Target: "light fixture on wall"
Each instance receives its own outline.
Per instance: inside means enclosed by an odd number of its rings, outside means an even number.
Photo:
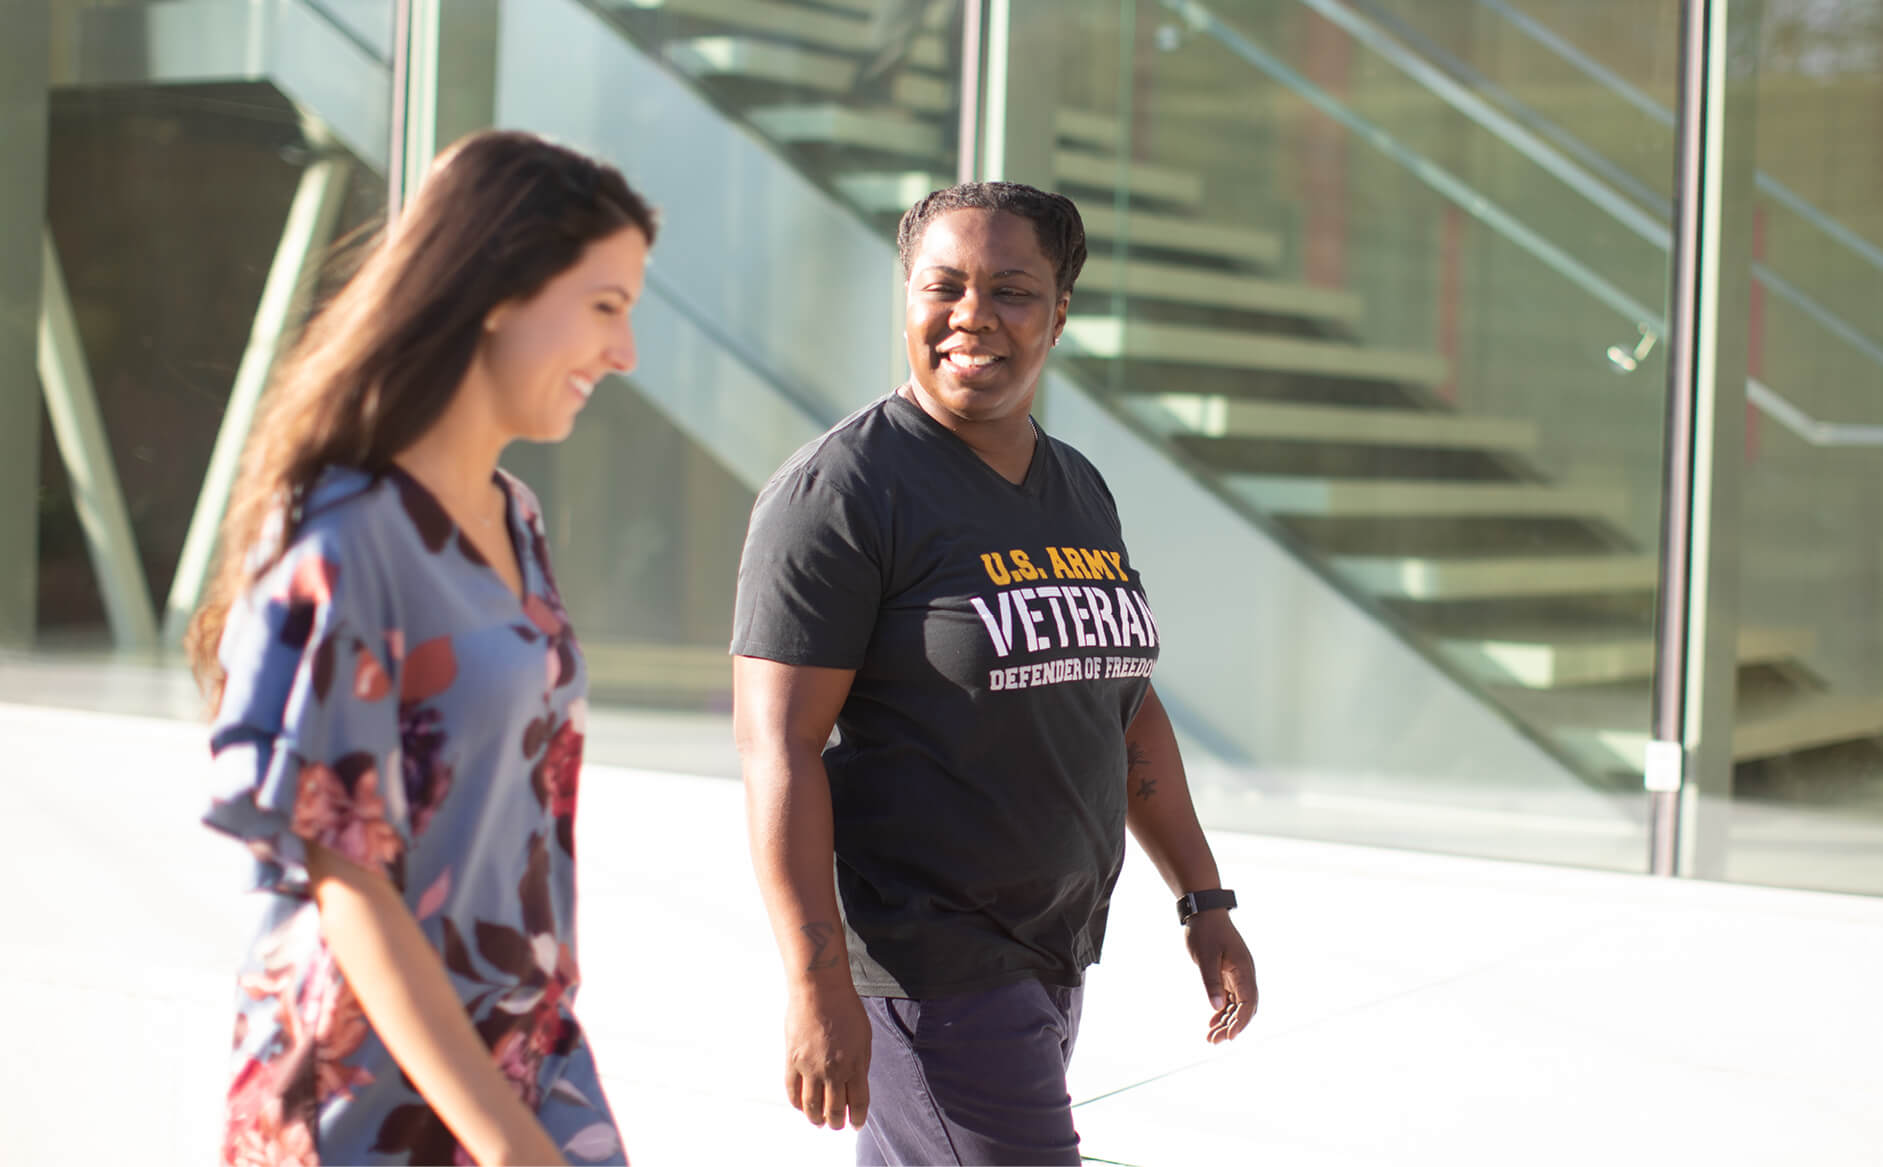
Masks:
[[[1637,326],[1641,337],[1631,350],[1620,345],[1612,345],[1606,351],[1606,356],[1618,374],[1627,374],[1635,372],[1642,361],[1647,357],[1659,339],[1659,335],[1644,326]]]

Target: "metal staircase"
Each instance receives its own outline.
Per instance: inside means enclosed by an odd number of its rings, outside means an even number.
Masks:
[[[1189,689],[1201,722],[1331,768],[1380,769],[1382,755],[1411,772],[1480,776],[1487,767],[1572,772],[1597,789],[1636,790],[1646,732],[1656,557],[1617,521],[1628,500],[1609,485],[1552,480],[1539,460],[1536,422],[1458,412],[1438,392],[1452,374],[1442,355],[1368,343],[1365,298],[1298,278],[1283,234],[1212,220],[1208,174],[1119,153],[1126,133],[1107,111],[1060,109],[1054,119],[1053,182],[1080,200],[1092,251],[1052,377],[1068,377],[1124,433],[1144,478],[1181,479],[1190,496],[1213,498],[1234,518],[1183,537],[1250,560],[1256,544],[1283,546],[1319,585],[1298,652],[1351,650],[1365,638],[1372,677],[1327,674],[1291,696],[1316,708],[1284,714],[1264,707],[1262,693],[1302,684],[1283,661],[1252,683],[1246,646],[1227,637]],[[819,205],[798,199],[786,248],[815,254],[820,276],[854,283],[822,291],[839,317],[864,322],[894,217],[921,195],[952,180],[956,106],[943,0],[885,89],[859,94],[854,76],[873,51],[870,0],[566,0],[534,10],[514,57],[531,61],[610,24],[628,40],[605,56],[628,101],[693,120],[671,136],[742,125],[788,167],[771,164]],[[772,257],[739,250],[768,239],[769,221],[734,241],[708,208],[676,206],[641,314],[643,394],[753,487],[793,448],[881,385],[874,353],[822,352],[813,361],[774,300],[758,317],[727,324],[725,308],[779,287]],[[368,165],[383,165],[385,65],[370,48],[305,1],[242,6],[175,1],[86,12],[76,84],[152,83],[185,78],[270,79],[311,109]],[[1810,666],[1813,638],[1800,628],[1749,628],[1742,634],[1737,756],[1744,763],[1883,736],[1883,696],[1832,692]],[[660,156],[645,123],[582,110],[530,83],[499,102],[503,124],[616,132],[619,157]],[[1255,596],[1172,588],[1162,595],[1256,627]],[[1376,739],[1333,757],[1369,702],[1404,706]],[[159,55],[105,51],[152,40],[151,29],[194,47],[169,77]],[[1404,696],[1406,686],[1456,689],[1430,706]],[[735,203],[743,195],[718,177],[697,187]],[[758,164],[742,153],[721,172],[750,175]],[[1340,635],[1328,634],[1330,606],[1341,608]],[[599,131],[570,135],[610,148]],[[1305,613],[1301,590],[1282,603]]]
[[[1434,392],[1452,375],[1442,356],[1367,343],[1361,297],[1290,278],[1282,238],[1205,218],[1205,174],[1116,154],[1126,135],[1105,111],[1061,109],[1056,115],[1055,184],[1080,199],[1093,250],[1065,333],[1084,384],[1112,388],[1113,407],[1158,437],[1185,467],[1254,521],[1277,531],[1359,602],[1599,784],[1622,788],[1638,780],[1646,736],[1657,555],[1627,536],[1619,520],[1629,502],[1618,487],[1551,480],[1533,456],[1538,428],[1525,420],[1458,413]],[[729,111],[769,137],[819,181],[886,225],[920,195],[949,181],[955,111],[938,30],[918,40],[887,101],[853,96],[852,81],[868,50],[870,0],[635,0],[603,5]],[[1745,763],[1883,735],[1883,695],[1831,692],[1809,666],[1813,636],[1798,628],[1746,628],[1741,637],[1737,759]]]

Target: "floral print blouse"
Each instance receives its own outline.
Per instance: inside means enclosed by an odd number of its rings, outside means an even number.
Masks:
[[[256,886],[270,898],[241,974],[223,1161],[227,1164],[468,1163],[471,1159],[402,1073],[371,1027],[323,939],[306,866],[305,840],[313,840],[388,877],[435,948],[501,1071],[573,1163],[625,1163],[625,1155],[589,1049],[571,1011],[578,978],[574,935],[573,824],[586,709],[584,665],[553,581],[537,502],[519,480],[498,472],[525,584],[521,602],[424,487],[397,468],[375,477],[353,469],[329,469],[309,494],[303,525],[283,558],[232,608],[219,652],[228,679],[211,733],[215,792],[204,822],[245,842],[257,859]]]

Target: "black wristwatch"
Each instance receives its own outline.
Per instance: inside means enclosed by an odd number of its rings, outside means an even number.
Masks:
[[[1234,909],[1237,905],[1236,896],[1232,890],[1222,889],[1210,889],[1187,893],[1176,901],[1180,925],[1187,925],[1193,915],[1202,911],[1216,909]]]

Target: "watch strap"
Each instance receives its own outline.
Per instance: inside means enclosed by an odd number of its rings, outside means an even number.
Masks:
[[[1217,909],[1234,909],[1237,905],[1235,893],[1227,889],[1210,889],[1190,892],[1176,900],[1180,925],[1187,925],[1191,917],[1202,911]]]

